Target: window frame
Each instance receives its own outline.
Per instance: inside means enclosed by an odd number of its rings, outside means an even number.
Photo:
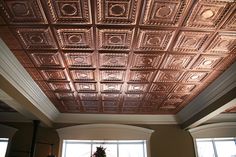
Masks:
[[[219,123],[207,124],[193,128],[189,129],[188,131],[189,131],[191,135],[193,140],[196,157],[198,157],[198,153],[196,140],[202,138],[214,139],[219,138],[232,138],[236,137],[236,122],[225,122],[223,123]]]
[[[5,157],[6,156],[10,155],[9,154],[9,152],[11,144],[12,138],[18,129],[8,126],[1,124],[0,125],[0,138],[8,138],[8,143],[6,153]]]
[[[116,149],[116,151],[117,157],[119,157],[119,149],[121,145],[126,144],[141,144],[141,145],[143,148],[143,157],[147,157],[147,152],[145,148],[146,146],[147,141],[145,140],[131,140],[133,141],[125,140],[71,140],[73,141],[67,140],[63,140],[62,153],[62,157],[65,157],[64,151],[67,151],[64,148],[68,146],[63,145],[68,142],[68,143],[85,144],[89,144],[90,146],[90,155],[88,156],[92,156],[92,154],[96,151],[94,150],[93,149],[94,145],[97,145],[98,144],[102,146],[103,145],[110,144],[115,145]]]
[[[196,141],[196,147],[198,147],[197,145],[198,141],[201,142],[211,142],[213,149],[213,150],[215,157],[219,157],[217,156],[219,155],[217,151],[216,142],[229,141],[233,141],[235,145],[236,148],[236,137],[231,137],[233,138],[197,138]],[[199,153],[197,148],[197,156],[199,156]]]
[[[86,125],[80,125],[69,127],[58,129],[57,130],[60,139],[59,152],[59,157],[62,157],[62,150],[63,140],[146,140],[146,151],[147,157],[151,157],[150,152],[150,137],[154,130],[129,125],[115,124],[90,124]]]

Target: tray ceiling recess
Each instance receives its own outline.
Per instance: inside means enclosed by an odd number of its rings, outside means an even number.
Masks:
[[[175,114],[183,108],[195,97],[233,63],[236,61],[236,3],[232,0],[127,0],[38,0],[1,0],[0,5],[1,17],[0,21],[1,35],[3,39],[14,54],[38,85],[60,112],[65,113],[150,114]]]

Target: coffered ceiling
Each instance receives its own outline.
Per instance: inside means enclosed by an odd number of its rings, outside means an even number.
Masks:
[[[60,112],[65,113],[107,113],[128,114],[176,114],[232,64],[236,61],[236,3],[232,0],[142,0],[69,0],[26,0],[22,1],[12,0],[2,0],[0,4],[1,17],[0,22],[0,33],[1,37],[34,80]]]

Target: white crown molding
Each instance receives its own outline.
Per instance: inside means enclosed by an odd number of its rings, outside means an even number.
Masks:
[[[235,137],[236,135],[236,122],[226,122],[224,123],[216,123],[203,125],[198,127],[194,128],[188,130],[194,139],[195,138],[213,138],[230,137]]]
[[[151,134],[155,131],[150,129],[127,125],[117,124],[89,124],[85,125],[80,125],[62,128],[61,129],[57,129],[60,139],[70,139],[91,140],[99,140],[103,139],[110,140],[119,140],[123,139],[138,140],[149,140],[151,135]]]
[[[222,122],[236,122],[236,113],[222,113],[218,115],[205,122],[205,124],[213,123]]]
[[[178,120],[182,123],[186,121],[205,108],[224,95],[231,90],[236,87],[236,62],[232,65],[212,83],[202,92],[194,99],[184,108],[180,111],[177,115]]]
[[[61,113],[55,120],[56,123],[78,123],[82,124],[87,123],[106,123],[125,124],[178,124],[178,122],[175,115],[145,115],[125,114],[121,114],[123,115],[117,114],[75,114]]]
[[[28,73],[12,53],[2,40],[0,38],[0,74],[7,80],[23,95],[36,107],[52,121],[58,116],[59,112],[56,108],[42,91],[40,88],[34,81]]]

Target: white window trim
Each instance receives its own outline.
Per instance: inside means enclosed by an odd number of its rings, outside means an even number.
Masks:
[[[195,150],[196,157],[198,157],[197,146],[196,139],[199,138],[221,138],[236,137],[236,122],[223,122],[225,123],[220,123],[208,124],[193,128],[188,130],[190,133],[193,139],[194,146]]]
[[[153,130],[139,127],[126,125],[116,124],[90,124],[86,125],[80,125],[69,127],[58,129],[57,130],[60,140],[59,153],[59,157],[61,157],[62,153],[62,148],[64,138],[65,139],[70,140],[146,140],[147,148],[147,157],[151,157],[150,154],[150,140],[151,134],[155,131]]]
[[[0,124],[0,138],[8,138],[8,144],[6,152],[6,156],[8,156],[10,148],[12,138],[17,130],[16,128],[11,127],[4,125]]]

